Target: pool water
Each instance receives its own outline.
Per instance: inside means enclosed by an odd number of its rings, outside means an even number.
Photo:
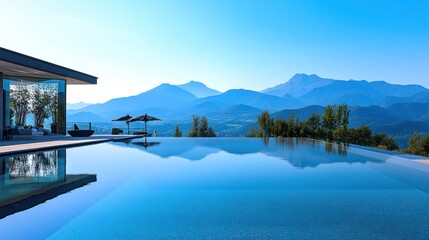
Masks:
[[[30,209],[0,219],[0,229],[1,239],[256,239],[429,239],[429,165],[381,152],[305,139],[200,138],[148,138],[147,142],[141,139],[125,142],[113,142],[68,149],[65,150],[66,174],[97,174],[97,181],[47,201]]]

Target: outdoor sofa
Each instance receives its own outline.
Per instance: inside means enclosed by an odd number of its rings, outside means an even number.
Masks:
[[[4,134],[4,136],[6,140],[10,140],[16,137],[17,136],[39,136],[48,135],[51,133],[50,129],[36,128],[30,127],[26,128],[22,126],[9,126],[5,129]]]

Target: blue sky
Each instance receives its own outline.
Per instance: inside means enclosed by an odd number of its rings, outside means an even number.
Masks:
[[[244,88],[258,91],[287,81],[296,73],[317,74],[322,77],[338,79],[349,79],[384,80],[392,83],[429,85],[429,1],[423,0],[398,1],[336,0],[298,0],[266,1],[201,0],[197,1],[175,0],[134,1],[96,0],[20,0],[14,1],[0,0],[1,11],[0,18],[0,46],[94,75],[99,77],[99,84],[95,86],[69,86],[68,102],[84,101],[93,103],[106,101],[112,98],[133,95],[146,91],[162,83],[181,84],[193,80],[200,81],[212,88],[222,91],[234,88]]]

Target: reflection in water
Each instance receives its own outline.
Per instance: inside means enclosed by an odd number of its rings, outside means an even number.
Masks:
[[[162,139],[163,145],[158,142],[143,142],[140,140],[132,140],[128,147],[136,148],[159,156],[163,158],[167,158],[175,156],[185,158],[189,160],[201,160],[210,154],[221,151],[239,155],[261,153],[270,156],[276,157],[287,161],[293,166],[298,168],[315,167],[321,164],[327,164],[343,162],[350,163],[360,162],[358,163],[374,162],[381,163],[382,161],[362,156],[351,154],[347,154],[348,146],[343,144],[325,142],[317,140],[305,138],[200,138],[196,139],[190,138],[156,138],[156,140]],[[111,143],[120,146],[124,143]]]
[[[159,142],[151,142],[143,141],[145,142],[135,141],[137,142],[133,142],[131,143],[137,145],[142,146],[146,149],[148,147],[158,145],[161,143]]]
[[[25,182],[48,182],[65,181],[66,149],[59,149],[61,150],[56,150],[41,152],[5,157],[0,159],[2,168],[0,170],[0,174],[3,176],[1,181],[5,184],[11,184],[15,182],[22,183],[25,178]]]
[[[10,156],[0,158],[0,219],[11,214],[30,208],[46,201],[47,200],[80,187],[96,180],[96,175],[90,175],[86,174],[80,175],[66,175],[66,149],[55,150]]]
[[[264,137],[263,140],[265,146],[268,146],[269,144],[269,142],[270,138],[266,137]]]
[[[279,148],[274,148],[267,150],[263,150],[262,152],[268,155],[277,157],[287,161],[293,166],[299,168],[312,167],[316,167],[321,164],[328,164],[344,162],[345,163],[353,163],[360,162],[358,163],[375,162],[380,163],[383,161],[365,157],[353,155],[347,156],[347,150],[348,146],[344,144],[326,142],[307,138],[276,138],[275,144]]]
[[[160,142],[153,142],[147,141],[147,138],[145,138],[144,141],[140,140],[134,140],[130,139],[114,141],[117,143],[121,144],[125,144],[126,146],[130,146],[130,142],[131,143],[138,146],[142,146],[146,149],[148,147],[158,145],[162,143]]]
[[[65,150],[59,151],[61,152],[55,151],[40,152],[31,154],[9,157],[8,161],[9,165],[9,175],[11,178],[16,177],[31,177],[38,181],[42,181],[46,180],[51,181],[60,180],[64,180],[65,174],[65,158],[58,155],[65,155]]]
[[[335,153],[341,156],[346,156],[347,154],[347,145],[346,145],[342,143],[337,143],[325,142],[325,150],[327,153],[331,153],[335,154]]]

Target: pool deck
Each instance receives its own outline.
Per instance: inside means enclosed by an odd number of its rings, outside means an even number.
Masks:
[[[143,136],[131,135],[94,135],[90,137],[75,137],[60,135],[54,136],[40,136],[36,137],[22,138],[17,140],[9,141],[0,141],[0,156],[10,155],[45,150],[57,148],[72,147],[99,143],[111,141],[116,141],[127,140],[136,138],[140,138]]]

